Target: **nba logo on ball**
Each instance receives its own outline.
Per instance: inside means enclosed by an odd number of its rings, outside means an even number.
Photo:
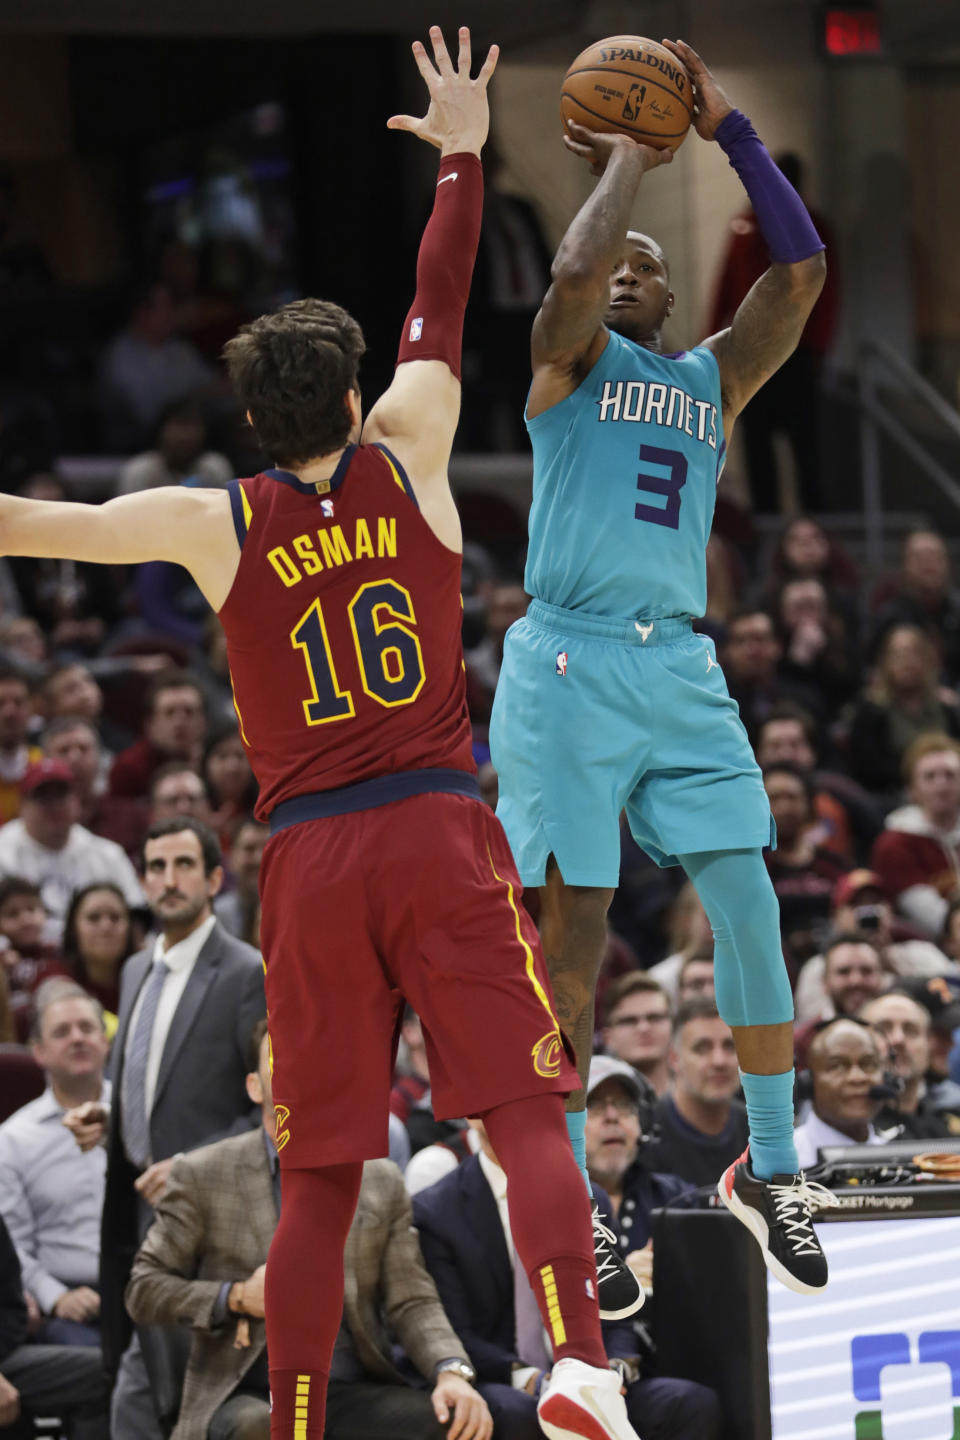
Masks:
[[[411,321],[409,333],[409,342],[415,342],[420,340],[422,333],[423,321],[422,317],[416,317]]]
[[[556,674],[559,676],[565,676],[567,671],[568,659],[568,652],[564,651],[559,651],[556,657]]]

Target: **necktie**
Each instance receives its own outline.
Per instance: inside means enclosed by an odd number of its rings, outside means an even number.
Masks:
[[[546,1347],[542,1321],[534,1293],[526,1275],[520,1258],[516,1255],[514,1270],[514,1290],[516,1353],[525,1364],[547,1373],[551,1368],[552,1362]]]
[[[128,1042],[124,1058],[121,1103],[121,1133],[126,1154],[133,1165],[140,1171],[144,1168],[150,1153],[149,1119],[146,1108],[145,1086],[148,1055],[161,992],[169,969],[163,959],[153,961],[151,974],[142,992],[143,997],[133,1033]]]

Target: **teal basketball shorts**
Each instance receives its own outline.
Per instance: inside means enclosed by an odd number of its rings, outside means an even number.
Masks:
[[[526,616],[509,628],[490,727],[491,756],[499,775],[498,818],[503,822],[524,886],[543,885],[548,857],[553,854],[566,884],[615,888],[620,869],[620,816],[624,811],[636,842],[661,866],[673,865],[683,854],[774,845],[775,832],[763,783],[735,702],[730,698],[712,640],[694,632],[688,619],[622,620],[591,616],[532,601]]]

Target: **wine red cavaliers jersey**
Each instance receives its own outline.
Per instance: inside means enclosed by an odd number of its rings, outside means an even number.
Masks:
[[[236,578],[219,615],[224,628],[241,734],[261,790],[256,815],[264,821],[281,805],[303,796],[361,786],[358,796],[369,796],[368,782],[408,772],[436,771],[446,776],[441,789],[457,788],[455,772],[474,775],[461,646],[460,556],[443,545],[420,514],[413,489],[400,463],[382,445],[349,446],[330,481],[307,485],[291,473],[273,469],[229,486],[241,556]]]

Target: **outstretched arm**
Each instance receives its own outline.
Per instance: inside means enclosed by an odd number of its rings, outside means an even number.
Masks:
[[[497,62],[498,48],[492,47],[475,80],[471,78],[470,30],[460,28],[457,67],[453,66],[438,26],[429,31],[435,59],[432,65],[419,41],[413,44],[414,57],[429,90],[430,102],[426,117],[393,116],[387,127],[406,130],[440,149],[441,157],[434,207],[423,236],[418,259],[416,296],[405,323],[394,381],[367,417],[362,437],[365,442],[384,440],[410,469],[418,487],[447,489],[446,469],[460,410],[460,362],[464,316],[479,238],[483,198],[483,182],[479,156],[490,126],[487,87]]]
[[[159,560],[181,564],[189,570],[214,609],[225,601],[236,572],[240,551],[231,520],[230,501],[226,491],[179,487],[165,487],[118,498],[100,505],[0,497],[0,554],[59,558],[107,564],[130,564]]]
[[[682,41],[663,41],[685,65],[693,81],[696,131],[703,139],[717,141],[745,186],[772,262],[741,303],[729,328],[703,342],[715,353],[720,373],[725,429],[728,439],[734,420],[749,400],[793,352],[822,288],[826,270],[823,244],[800,197],[775,165],[747,118],[734,109],[699,55]]]
[[[610,302],[610,273],[621,252],[640,181],[647,170],[672,161],[673,153],[669,148],[657,150],[616,134],[597,134],[571,122],[562,140],[570,152],[590,162],[592,172],[602,178],[569,227],[552,264],[552,282],[533,325],[531,344],[533,380],[527,411],[531,418],[571,394],[602,352],[608,336],[602,321]]]

